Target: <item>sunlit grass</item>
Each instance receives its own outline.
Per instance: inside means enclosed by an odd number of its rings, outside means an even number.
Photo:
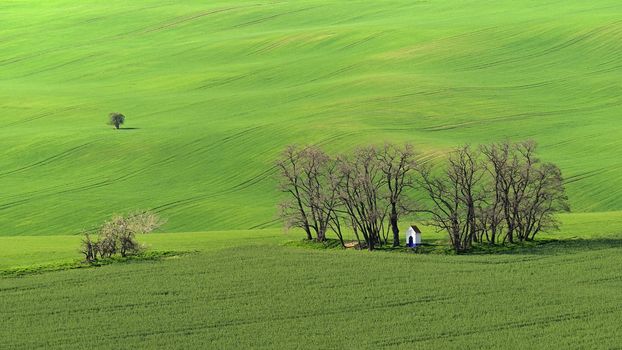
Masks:
[[[305,1],[260,3],[222,1],[203,3],[161,1],[88,3],[55,0],[33,4],[19,0],[3,4],[0,32],[0,113],[3,119],[0,128],[0,235],[73,234],[96,225],[112,214],[138,209],[154,209],[169,219],[166,231],[178,232],[278,227],[275,205],[278,199],[272,165],[276,156],[289,143],[320,143],[334,153],[363,143],[387,140],[412,142],[419,151],[441,153],[464,142],[481,143],[495,140],[535,138],[541,145],[541,158],[558,163],[567,177],[571,206],[575,212],[621,210],[622,206],[620,95],[622,38],[619,3],[615,0],[551,2],[502,1],[494,3],[413,2],[409,1],[354,2]],[[108,112],[125,113],[127,130],[116,131],[106,124]]]
[[[221,349],[330,348],[521,349],[617,348],[621,345],[622,293],[622,157],[622,102],[622,5],[617,1],[384,1],[202,2],[153,0],[149,2],[52,0],[35,2],[7,1],[0,3],[0,311],[0,349],[137,348]],[[572,213],[561,215],[562,231],[540,235],[540,244],[497,248],[468,255],[392,253],[310,248],[298,231],[284,233],[276,216],[275,158],[287,143],[317,143],[334,153],[360,144],[388,140],[413,143],[418,151],[439,156],[457,144],[533,138],[540,143],[542,159],[560,164],[566,178]],[[80,270],[80,230],[94,228],[112,214],[150,208],[169,220],[163,232],[139,237],[151,259],[132,259]],[[126,114],[126,129],[117,131],[104,124],[110,111]],[[443,245],[446,236],[421,225],[424,242]]]
[[[622,262],[622,246],[618,237],[597,244],[580,244],[572,249],[541,250],[516,254],[455,256],[449,255],[395,254],[382,252],[319,250],[270,244],[236,242],[231,246],[158,261],[113,264],[97,268],[60,271],[20,277],[0,277],[0,308],[4,324],[0,329],[0,347],[4,349],[41,347],[62,349],[83,347],[87,343],[98,348],[136,347],[141,348],[405,348],[421,347],[438,349],[488,348],[616,348],[622,338],[619,327],[622,280],[619,267]],[[372,334],[366,333],[364,325],[374,325]],[[419,325],[413,335],[413,324]]]

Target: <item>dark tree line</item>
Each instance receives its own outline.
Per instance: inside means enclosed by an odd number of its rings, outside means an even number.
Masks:
[[[433,167],[427,164],[421,166],[419,170],[420,176],[418,181],[420,186],[429,197],[431,203],[423,211],[430,215],[429,224],[448,233],[450,242],[456,251],[464,251],[470,249],[478,231],[476,209],[484,199],[483,188],[480,183],[482,176],[482,166],[471,147],[466,146],[451,153],[444,170],[439,172],[434,172]]]
[[[555,164],[542,162],[536,155],[536,144],[532,141],[514,143],[504,142],[479,147],[463,146],[451,152],[443,164],[417,161],[411,145],[399,146],[387,143],[382,147],[369,146],[357,148],[351,153],[331,157],[319,148],[314,146],[302,148],[290,146],[285,150],[277,164],[280,171],[280,189],[290,195],[280,205],[280,212],[288,227],[303,228],[308,239],[325,240],[328,231],[334,232],[344,246],[342,229],[349,227],[361,245],[363,241],[369,250],[388,243],[390,236],[394,247],[400,245],[399,220],[402,216],[417,213],[431,226],[447,233],[452,247],[457,252],[467,251],[476,243],[484,244],[510,243],[533,240],[539,232],[558,228],[554,213],[569,210],[561,172]],[[428,198],[416,207],[409,196],[415,191]]]
[[[518,143],[505,142],[474,148],[467,146],[455,150],[450,154],[446,163],[441,169],[435,169],[429,165],[421,166],[418,182],[427,194],[430,200],[425,211],[430,215],[429,224],[447,232],[451,243],[456,252],[463,252],[469,250],[475,242],[493,244],[500,243],[533,240],[539,232],[559,228],[554,213],[569,210],[561,171],[555,164],[542,162],[535,156],[536,145],[532,140]]]
[[[486,171],[488,172],[493,195],[488,206],[500,211],[499,220],[491,225],[483,225],[483,234],[490,233],[494,227],[495,235],[501,235],[504,241],[513,242],[533,239],[537,233],[549,229],[556,229],[558,225],[553,214],[556,212],[569,210],[561,170],[555,164],[542,162],[536,155],[536,145],[532,140],[513,144],[503,143],[482,147],[482,153],[487,163]]]
[[[408,213],[412,210],[404,191],[413,185],[412,174],[415,169],[415,155],[410,145],[398,146],[391,144],[386,144],[382,147],[371,146],[358,148],[351,153],[331,157],[318,147],[311,146],[302,148],[290,146],[285,150],[277,164],[280,174],[280,189],[290,195],[280,205],[280,213],[287,226],[302,228],[309,240],[325,241],[327,230],[333,231],[344,245],[342,228],[346,226],[352,228],[360,244],[362,239],[370,251],[379,244],[387,244],[391,232],[394,246],[400,243],[398,222],[401,215]]]

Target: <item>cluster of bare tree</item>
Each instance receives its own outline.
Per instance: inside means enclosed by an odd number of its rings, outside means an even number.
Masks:
[[[536,145],[532,140],[518,143],[506,142],[473,148],[469,146],[465,146],[452,152],[442,170],[436,171],[430,164],[420,166],[418,184],[424,189],[430,200],[427,207],[424,211],[431,215],[430,224],[448,233],[451,244],[458,253],[469,250],[474,242],[494,244],[501,242],[510,242],[532,240],[539,232],[558,228],[554,213],[569,210],[560,168],[551,163],[543,163],[535,156]]]
[[[358,148],[352,153],[331,157],[319,148],[313,146],[302,148],[290,146],[285,150],[277,164],[280,171],[280,189],[291,195],[280,204],[280,213],[288,227],[299,227],[305,231],[308,239],[325,240],[327,231],[331,229],[345,246],[341,229],[345,226],[352,228],[361,246],[361,235],[369,250],[380,244],[387,244],[391,231],[393,235],[393,246],[400,244],[398,222],[400,216],[411,212],[412,208],[404,191],[414,184],[412,174],[415,169],[415,155],[410,144],[402,147],[391,144],[386,144],[382,147],[371,146]]]
[[[434,166],[427,162],[417,162],[411,145],[398,146],[386,143],[383,147],[366,146],[358,148],[351,153],[331,157],[318,147],[304,147],[288,146],[277,163],[280,173],[280,189],[290,195],[280,205],[280,213],[288,227],[299,227],[305,231],[308,239],[325,240],[327,231],[332,230],[345,246],[342,230],[345,226],[351,228],[361,246],[361,237],[370,251],[377,245],[387,244],[391,233],[393,246],[399,246],[399,217],[417,212],[432,226],[447,232],[452,246],[458,252],[469,250],[474,242],[491,244],[530,240],[539,232],[557,227],[554,213],[568,209],[561,171],[555,164],[541,162],[535,155],[536,145],[532,140],[518,143],[506,142],[473,148],[467,145],[451,152],[445,164]],[[417,209],[407,193],[419,191],[430,200],[422,200]]]
[[[123,257],[138,253],[143,248],[135,239],[136,234],[150,233],[165,223],[156,214],[149,212],[137,212],[124,216],[115,216],[110,220],[101,225],[97,232],[97,237],[93,238],[89,233],[85,233],[82,243],[82,252],[87,262],[92,262],[100,258],[108,258],[118,254]]]

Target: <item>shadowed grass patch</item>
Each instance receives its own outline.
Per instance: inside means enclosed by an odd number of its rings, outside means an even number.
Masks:
[[[122,257],[118,256],[100,259],[92,262],[86,262],[82,259],[77,259],[72,262],[54,263],[28,266],[24,267],[8,268],[0,270],[0,277],[18,277],[26,275],[73,269],[79,269],[99,267],[119,263],[132,263],[148,261],[158,261],[171,258],[179,257],[193,253],[189,251],[155,251],[151,252],[144,252],[139,254]]]

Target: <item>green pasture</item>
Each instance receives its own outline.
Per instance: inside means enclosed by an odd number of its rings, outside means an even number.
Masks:
[[[286,144],[320,144],[334,152],[360,144],[388,140],[412,142],[421,153],[440,154],[459,144],[531,138],[540,142],[542,158],[558,163],[566,175],[572,209],[577,212],[622,210],[621,142],[622,82],[622,6],[615,0],[594,1],[297,1],[291,2],[197,1],[56,1],[11,1],[0,3],[0,150],[0,235],[72,234],[94,226],[113,213],[142,208],[156,210],[169,219],[167,232],[268,228],[278,227],[273,161]],[[126,130],[115,131],[105,124],[107,114],[115,110],[127,116]]]
[[[622,340],[619,321],[622,316],[622,276],[619,268],[622,263],[621,217],[619,213],[572,215],[564,217],[563,240],[507,254],[481,255],[431,255],[327,249],[323,250],[301,248],[281,244],[303,236],[295,231],[288,234],[273,230],[202,233],[162,233],[144,237],[154,250],[198,250],[192,253],[157,261],[130,262],[99,267],[0,277],[0,316],[4,322],[0,330],[0,349],[133,348],[162,348],[173,349],[206,348],[221,349],[322,348],[375,349],[379,348],[486,349],[513,348],[547,349],[554,348],[617,348]],[[37,256],[40,242],[78,243],[77,236],[1,237],[0,254],[12,256],[7,244],[18,244],[24,252]],[[597,233],[589,225],[594,222],[605,223]],[[66,248],[63,253],[68,260],[75,256]],[[426,232],[423,240],[438,237]],[[14,256],[13,263],[18,264],[22,258]]]
[[[229,248],[165,261],[114,265],[96,269],[60,271],[14,279],[0,279],[0,314],[4,319],[0,330],[0,345],[3,349],[134,348],[186,349],[191,348],[227,349],[320,348],[376,349],[380,348],[485,349],[514,348],[546,349],[555,348],[618,348],[622,337],[618,321],[622,318],[619,267],[622,262],[622,252],[619,246],[561,254],[529,254],[518,256],[461,256],[445,257],[397,254],[354,254],[338,251],[298,251],[277,246]],[[371,325],[374,331],[365,331],[365,325]]]

